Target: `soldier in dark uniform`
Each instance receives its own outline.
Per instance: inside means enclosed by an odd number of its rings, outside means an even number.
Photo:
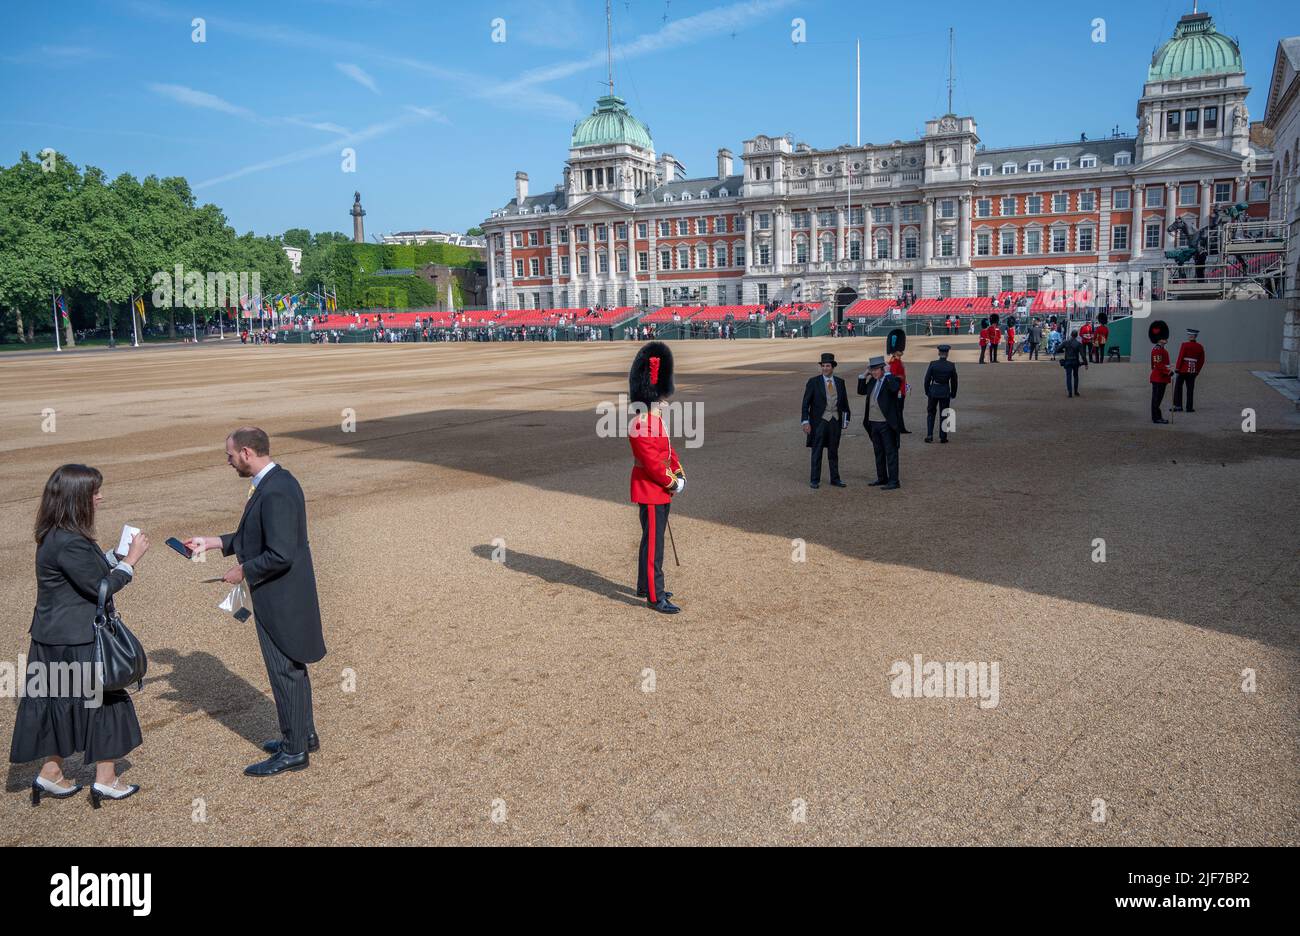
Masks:
[[[950,345],[942,344],[937,347],[939,359],[930,363],[924,377],[923,389],[927,399],[927,434],[924,440],[927,444],[933,442],[936,411],[939,417],[940,429],[940,443],[948,443],[948,436],[943,425],[943,415],[957,395],[958,377],[955,365],[948,360]]]
[[[842,488],[848,486],[840,479],[838,453],[842,430],[847,427],[851,415],[845,381],[832,375],[837,364],[833,353],[823,353],[820,358],[821,374],[808,379],[802,401],[801,420],[807,446],[811,448],[810,488],[817,489],[820,485],[823,449],[827,454],[831,485]]]

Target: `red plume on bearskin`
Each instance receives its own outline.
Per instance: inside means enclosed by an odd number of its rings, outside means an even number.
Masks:
[[[647,405],[669,397],[675,392],[673,358],[670,348],[664,342],[648,342],[638,352],[632,364],[629,374],[629,402]]]

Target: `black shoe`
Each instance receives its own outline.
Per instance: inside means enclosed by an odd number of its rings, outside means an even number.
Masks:
[[[668,601],[666,594],[660,598],[657,602],[647,602],[647,607],[658,612],[666,614],[677,614],[682,609]]]
[[[923,441],[926,443],[932,443],[934,438],[930,436],[926,436]]]
[[[887,481],[881,480],[877,480],[872,482],[869,482],[868,486],[876,487],[879,486],[883,486],[887,484]]]
[[[284,742],[283,739],[275,739],[262,743],[261,749],[270,754],[274,754],[279,753]],[[307,743],[307,753],[316,753],[319,749],[319,737],[314,733],[309,733]]]
[[[92,808],[97,809],[101,808],[102,801],[107,800],[111,801],[125,799],[137,793],[141,787],[137,785],[128,785],[124,790],[116,788],[116,778],[113,786],[107,786],[96,783],[92,784],[90,794]]]
[[[270,776],[286,771],[293,771],[305,769],[309,766],[309,755],[305,752],[294,755],[279,751],[267,759],[249,766],[243,771],[246,775],[259,777]]]
[[[899,489],[901,485],[897,482],[893,482],[882,486],[882,490],[892,490]]]
[[[1162,418],[1153,420],[1153,424],[1169,424],[1169,420]]]
[[[644,591],[636,591],[636,597],[646,599],[644,598],[648,598],[648,593]],[[662,591],[662,597],[667,598],[671,598],[674,594],[670,591]]]
[[[943,444],[947,444],[950,440],[946,437],[941,437],[940,439],[940,443]]]
[[[810,488],[815,490],[820,488],[820,482],[810,482]]]
[[[1193,408],[1189,408],[1185,411],[1188,413],[1194,413],[1196,412]]]
[[[832,480],[830,483],[832,486],[840,488],[845,488],[847,487],[846,483],[841,480]]]
[[[900,430],[900,434],[911,434],[911,431],[904,428],[904,429]]]
[[[1074,394],[1070,393],[1068,393],[1067,396],[1067,398],[1073,398]]]
[[[72,786],[65,788],[51,781],[47,780],[39,776],[32,781],[31,794],[31,803],[33,807],[39,806],[40,801],[43,796],[59,799],[69,798],[79,792],[83,787],[75,782]]]
[[[1183,412],[1183,407],[1179,406],[1171,406],[1171,412]]]

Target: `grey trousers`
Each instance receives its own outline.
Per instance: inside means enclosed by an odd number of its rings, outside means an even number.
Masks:
[[[315,733],[311,688],[306,664],[292,660],[279,649],[261,624],[257,622],[256,631],[270,681],[283,743],[283,753],[298,754],[306,751],[308,734]]]

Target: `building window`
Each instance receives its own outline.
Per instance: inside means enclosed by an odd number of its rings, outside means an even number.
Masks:
[[[1232,199],[1232,183],[1215,183],[1214,190],[1214,203],[1218,204],[1229,203]]]
[[[1112,230],[1112,249],[1118,251],[1125,251],[1129,249],[1129,229],[1127,225],[1115,225]]]
[[[922,219],[922,205],[918,203],[902,206],[900,210],[900,218],[902,222],[920,222]]]
[[[1037,292],[1040,284],[1040,276],[1037,274],[1026,274],[1026,291],[1031,292]]]
[[[836,222],[832,211],[826,210],[818,212],[818,226],[824,228],[834,226]]]
[[[696,235],[703,235],[708,233],[707,228],[707,218],[696,218]]]
[[[539,236],[537,231],[530,231],[528,234],[529,247],[535,247],[539,246]]]
[[[1145,240],[1144,245],[1145,249],[1158,249],[1161,245],[1161,225],[1158,222],[1145,225]]]
[[[578,255],[578,271],[580,275],[585,275],[590,272],[589,255],[585,252]]]
[[[637,264],[638,272],[648,272],[649,270],[648,252],[644,251],[639,251],[637,254]]]
[[[686,270],[690,268],[689,257],[689,248],[685,246],[679,246],[677,252],[677,259],[678,263],[677,268],[681,270]]]
[[[1067,230],[1060,228],[1051,231],[1051,252],[1056,253],[1062,253],[1066,252],[1068,247],[1067,240]]]
[[[1115,166],[1127,165],[1131,165],[1132,161],[1132,154],[1128,152],[1115,153],[1114,162]]]
[[[885,224],[892,223],[893,217],[893,211],[892,207],[881,207],[872,209],[873,221],[876,224]]]
[[[667,237],[671,236],[671,222],[667,220],[660,220],[658,223],[658,237]]]
[[[918,235],[914,232],[909,232],[904,238],[904,259],[914,260],[918,258]]]
[[[758,244],[758,254],[757,261],[759,265],[765,266],[770,264],[770,244],[766,242]]]
[[[1148,186],[1145,190],[1145,203],[1147,208],[1159,208],[1164,206],[1164,187],[1159,185]]]
[[[1044,163],[1040,160],[1032,160],[1027,164],[1026,169],[1029,173],[1042,172]]]
[[[1113,209],[1118,210],[1127,210],[1131,208],[1131,194],[1130,190],[1124,189],[1114,191],[1112,196],[1113,202]]]
[[[986,218],[991,217],[991,198],[981,198],[976,201],[976,216],[980,218]]]
[[[988,164],[983,164],[978,167],[977,171],[978,177],[988,177],[992,175],[992,166]]]
[[[792,227],[797,230],[808,229],[810,225],[810,218],[809,213],[805,212],[792,213]]]
[[[1088,155],[1080,158],[1080,169],[1095,169],[1097,166],[1097,157],[1093,155]]]
[[[689,233],[689,223],[687,219],[678,219],[677,224],[677,236],[687,236]]]
[[[1096,206],[1096,196],[1094,192],[1089,191],[1079,193],[1078,198],[1078,211],[1089,212],[1094,211]]]
[[[587,243],[588,240],[587,227],[578,227],[576,230],[576,238],[578,243]]]
[[[560,272],[562,276],[568,276],[570,273],[570,258],[566,255],[562,255],[560,258]]]
[[[1001,275],[1001,291],[1006,292],[1014,291],[1014,275]]]
[[[1268,200],[1268,184],[1267,180],[1252,180],[1250,184],[1249,193],[1249,201],[1264,201]]]
[[[727,223],[726,216],[716,216],[714,219],[714,233],[726,233],[727,229]]]
[[[1077,242],[1076,249],[1080,252],[1092,252],[1094,249],[1094,234],[1092,228],[1080,228],[1077,233]]]
[[[1038,195],[1031,195],[1026,198],[1026,213],[1030,215],[1042,214],[1042,197]]]
[[[540,266],[538,258],[531,258],[529,261],[529,275],[532,277],[536,277],[540,275]]]
[[[671,250],[666,249],[660,251],[659,255],[660,259],[660,270],[666,271],[672,269],[672,254]]]
[[[559,242],[562,244],[568,244],[569,240],[568,235],[568,228],[559,228]]]
[[[1000,255],[1014,255],[1016,251],[1016,232],[1012,230],[1000,231]]]
[[[639,302],[642,307],[645,307],[649,305],[649,292],[648,288],[639,288]]]
[[[1016,200],[1014,196],[1005,196],[1001,198],[1000,212],[1001,216],[1014,216],[1016,212]]]
[[[1168,133],[1172,134],[1180,132],[1181,126],[1181,112],[1177,110],[1173,110],[1168,112],[1166,116],[1166,129]]]
[[[1184,184],[1179,187],[1179,206],[1193,206],[1197,204],[1197,190],[1198,186],[1194,184]]]
[[[512,236],[513,247],[520,248],[523,246],[523,232],[514,232]]]
[[[991,256],[991,235],[988,233],[978,233],[976,236],[976,255],[983,257]]]
[[[850,225],[860,225],[864,224],[865,212],[862,207],[850,208],[850,216],[849,221]]]
[[[607,238],[607,230],[606,225],[600,224],[595,227],[594,237],[599,242],[604,242]]]
[[[1205,130],[1212,130],[1217,129],[1218,123],[1218,108],[1214,106],[1208,106],[1204,108],[1203,119],[1203,126]]]
[[[830,262],[835,260],[835,244],[833,238],[823,238],[820,242],[820,260],[823,262]]]
[[[855,233],[850,237],[849,246],[849,259],[856,261],[862,259],[862,249],[861,238]]]
[[[976,293],[977,297],[989,297],[989,276],[978,276],[976,282]]]
[[[1017,170],[1017,164],[1009,162],[1003,164],[1001,168],[1001,174],[1005,175],[1016,174]]]
[[[521,259],[516,259],[514,263],[515,271],[515,278],[523,279],[524,275],[524,261]]]
[[[637,237],[640,239],[648,239],[648,226],[647,222],[637,222]]]
[[[768,285],[765,283],[759,283],[757,289],[757,295],[759,304],[766,304],[768,300]]]
[[[743,243],[738,243],[733,246],[734,265],[738,267],[742,267],[746,266],[746,255],[745,248]]]
[[[628,256],[626,252],[619,252],[617,256],[617,272],[624,273],[628,272]]]
[[[761,230],[769,230],[771,227],[771,213],[762,212],[757,215],[758,229]]]
[[[950,233],[943,233],[940,237],[940,256],[945,258],[954,256],[954,236]]]
[[[715,247],[715,265],[719,268],[724,268],[728,266],[728,249],[726,245],[719,245]]]
[[[1037,254],[1041,253],[1042,247],[1042,232],[1037,230],[1030,230],[1025,232],[1025,252],[1028,254]]]
[[[1067,170],[1069,167],[1069,158],[1056,158],[1053,163],[1053,171]]]
[[[876,259],[889,259],[891,246],[889,236],[880,236],[876,238],[876,248],[875,255]]]
[[[908,277],[901,280],[902,291],[910,294],[914,294],[914,282],[913,278]]]
[[[795,245],[795,261],[798,263],[808,263],[808,245],[806,239],[801,238],[796,240]]]
[[[956,204],[955,200],[949,199],[940,200],[940,218],[948,219],[956,217]]]
[[[1058,193],[1053,195],[1053,213],[1065,213],[1069,210],[1067,193]]]
[[[1185,111],[1184,127],[1188,132],[1197,131],[1199,128],[1199,109],[1193,108]]]
[[[603,274],[608,273],[609,269],[608,253],[602,251],[597,254],[597,265],[598,273]]]
[[[940,297],[945,298],[951,297],[952,293],[952,282],[951,277],[944,276],[939,278],[939,287]]]

